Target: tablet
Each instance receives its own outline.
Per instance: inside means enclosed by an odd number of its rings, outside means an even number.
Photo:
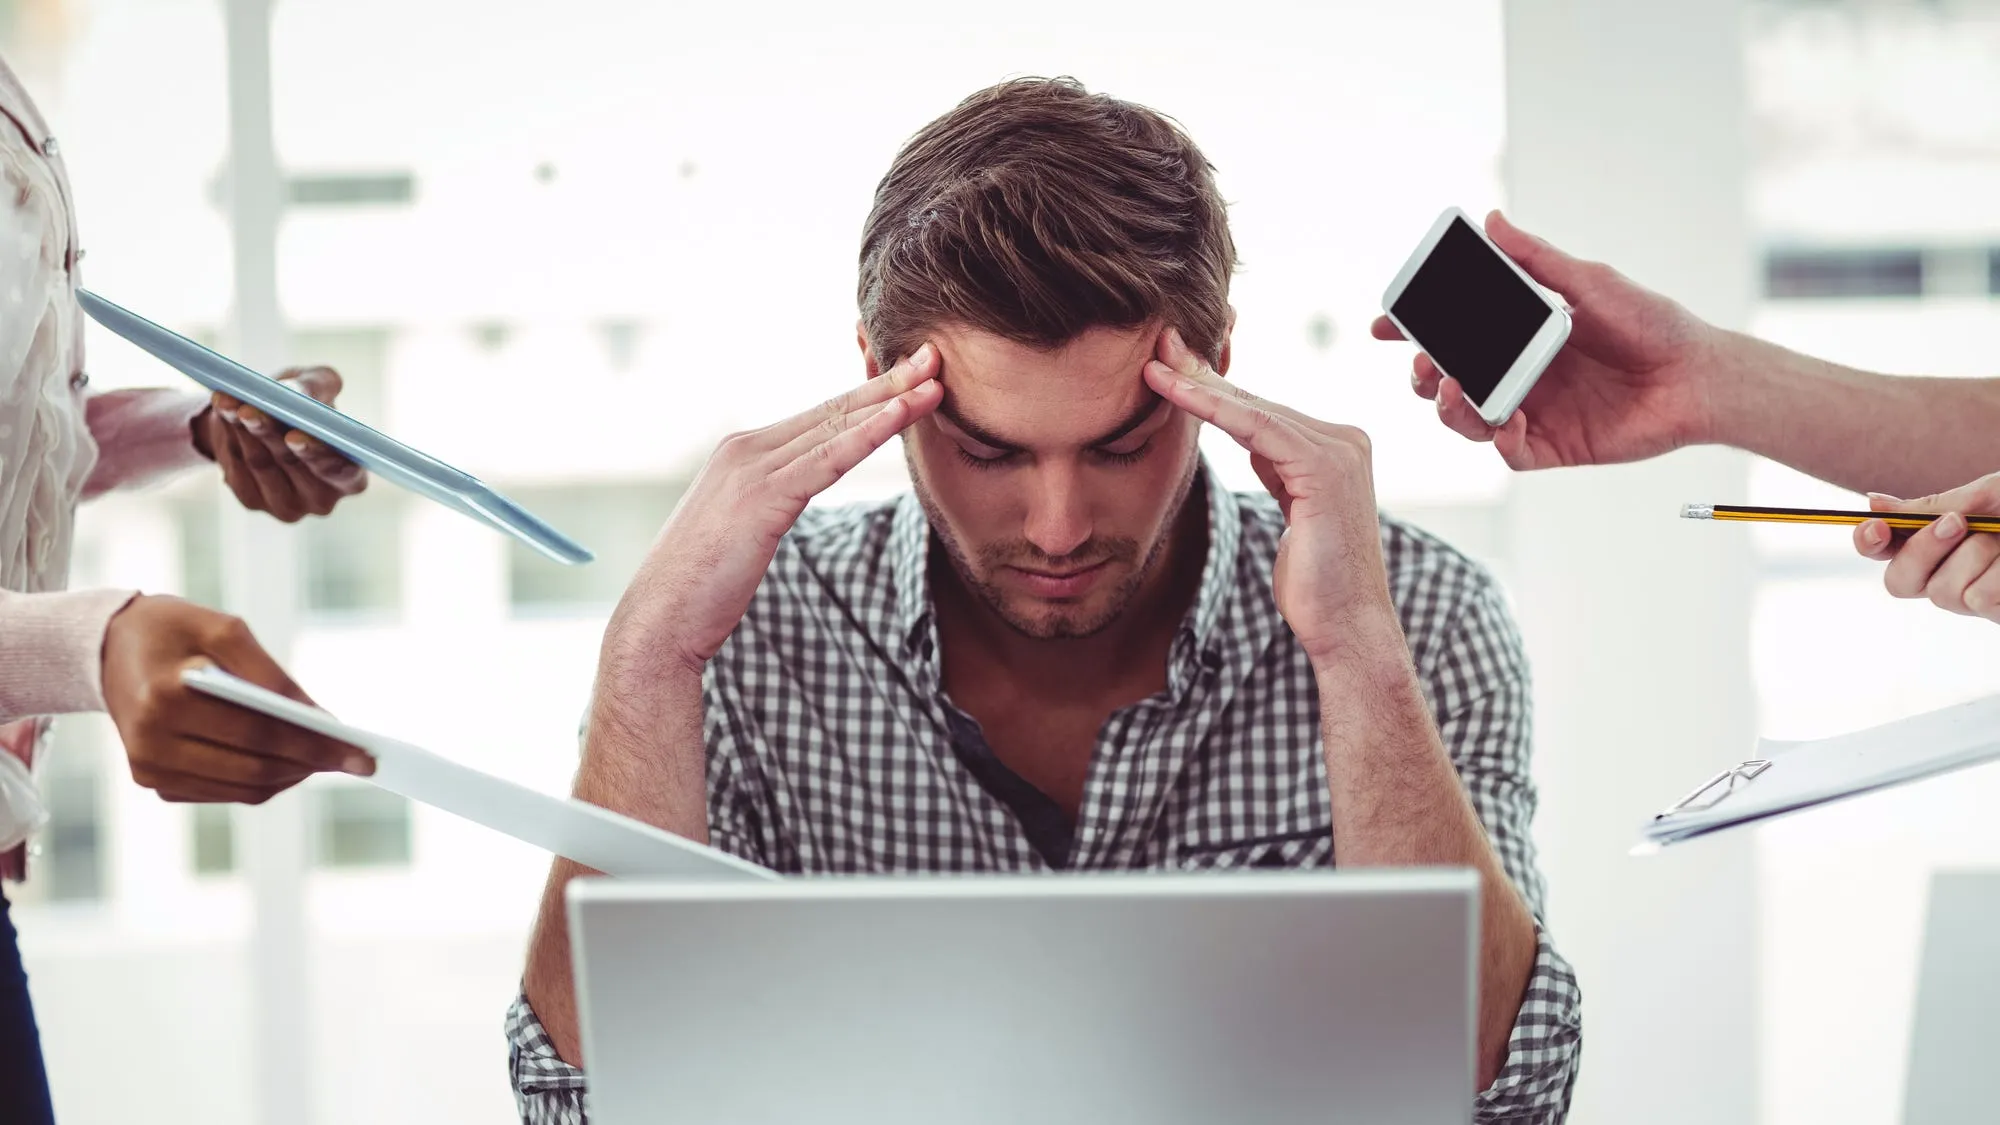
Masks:
[[[95,321],[206,387],[249,404],[290,427],[315,436],[369,472],[511,536],[558,562],[574,565],[590,562],[595,557],[589,550],[470,475],[395,440],[285,384],[257,372],[88,291],[78,291],[80,307]]]
[[[775,871],[579,799],[556,797],[479,770],[405,742],[347,726],[325,711],[276,694],[211,665],[183,670],[182,681],[192,689],[351,745],[368,753],[376,763],[375,773],[363,780],[401,796],[438,808],[611,876],[714,880],[762,880],[779,878]]]

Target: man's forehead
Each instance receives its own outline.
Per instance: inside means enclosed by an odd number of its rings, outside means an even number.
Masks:
[[[1044,409],[1030,403],[1017,403],[992,413],[995,421],[982,420],[981,412],[964,410],[947,392],[937,412],[942,422],[989,446],[1005,448],[1026,448],[1039,445],[1064,446],[1107,445],[1143,428],[1161,413],[1166,401],[1148,388],[1128,408],[1118,413],[1100,409],[1110,402],[1101,402],[1091,412],[1083,413],[1052,407]]]
[[[1161,401],[1142,376],[1145,363],[1153,357],[1158,328],[1150,325],[1139,329],[1094,329],[1059,349],[1040,349],[974,330],[942,331],[933,338],[940,351],[939,380],[945,395],[940,414],[967,427],[1005,435],[1015,440],[1058,441],[1101,437],[1107,430]]]

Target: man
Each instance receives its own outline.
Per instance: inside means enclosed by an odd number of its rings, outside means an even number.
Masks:
[[[1468,439],[1491,442],[1516,470],[1637,461],[1693,444],[1730,444],[1857,492],[1869,491],[1872,511],[1946,513],[1927,530],[1900,537],[1874,519],[1855,528],[1855,546],[1864,556],[1887,562],[1884,585],[1898,598],[1927,598],[1941,609],[2000,622],[2000,535],[1967,532],[1965,514],[2000,514],[2000,379],[1916,378],[1881,375],[1846,368],[1707,324],[1667,298],[1639,287],[1603,264],[1580,261],[1493,213],[1488,234],[1536,280],[1572,302],[1574,322],[1571,340],[1508,423],[1496,430],[1477,415],[1458,386],[1421,353],[1414,361],[1413,388],[1436,402],[1441,420]],[[1383,317],[1373,327],[1378,338],[1399,339],[1398,331]]]
[[[859,339],[868,382],[813,411],[722,442],[663,531],[607,627],[575,794],[788,873],[1468,864],[1484,876],[1477,1061],[1480,1121],[1559,1121],[1566,1111],[1579,1045],[1576,983],[1536,922],[1542,890],[1528,834],[1533,807],[1526,670],[1518,640],[1490,578],[1437,540],[1376,514],[1366,437],[1259,399],[1229,384],[1233,246],[1209,166],[1191,142],[1161,115],[1060,81],[1018,80],[977,93],[911,139],[879,186],[861,248]],[[580,1122],[584,1088],[562,894],[577,865],[554,864],[509,1032],[519,1109],[527,1122]],[[884,505],[805,512],[807,501],[900,432],[916,491]],[[1203,420],[1237,438],[1272,495],[1238,496],[1218,487],[1196,450]]]

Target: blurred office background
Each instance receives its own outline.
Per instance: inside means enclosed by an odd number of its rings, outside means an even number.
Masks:
[[[2000,770],[1978,770],[1644,861],[1623,855],[1640,820],[1765,735],[1826,735],[2000,688],[2000,630],[1887,599],[1841,530],[1681,525],[1678,501],[1849,502],[1792,472],[1707,450],[1636,469],[1512,479],[1488,450],[1453,439],[1408,392],[1406,350],[1366,338],[1382,286],[1439,208],[1499,206],[1725,321],[1835,359],[1898,371],[1973,375],[2000,372],[2000,4],[1964,2],[1409,0],[1394,4],[1022,2],[1002,8],[880,0],[767,8],[571,0],[0,0],[0,47],[40,100],[71,166],[91,287],[173,326],[266,360],[337,364],[348,411],[488,479],[600,552],[596,566],[565,570],[382,483],[325,520],[284,532],[248,525],[206,475],[87,508],[75,582],[167,590],[248,613],[318,700],[344,716],[555,792],[565,791],[603,619],[691,473],[720,434],[800,408],[857,380],[852,279],[856,236],[875,181],[903,137],[971,90],[1015,73],[1064,73],[1177,115],[1219,167],[1242,253],[1235,374],[1254,390],[1373,433],[1384,505],[1433,526],[1494,566],[1513,591],[1538,665],[1544,842],[1555,934],[1583,974],[1587,1037],[1575,1122],[1877,1123],[1898,1119],[1925,886],[1933,868],[2000,861]],[[546,862],[524,846],[358,784],[326,780],[257,810],[167,806],[131,783],[107,721],[69,719],[47,770],[55,817],[19,916],[64,1121],[498,1123],[511,1115],[501,1029]],[[99,386],[171,383],[171,373],[93,327],[90,372]],[[905,480],[891,449],[828,499],[886,496]],[[1257,487],[1234,445],[1209,447],[1231,480]]]

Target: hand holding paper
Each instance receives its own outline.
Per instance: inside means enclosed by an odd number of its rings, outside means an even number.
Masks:
[[[211,667],[184,671],[182,679],[192,689],[363,749],[375,759],[375,772],[367,779],[387,790],[461,816],[610,876],[715,879],[776,879],[775,872],[586,802],[550,796],[400,741],[344,725],[323,710],[293,701]]]

